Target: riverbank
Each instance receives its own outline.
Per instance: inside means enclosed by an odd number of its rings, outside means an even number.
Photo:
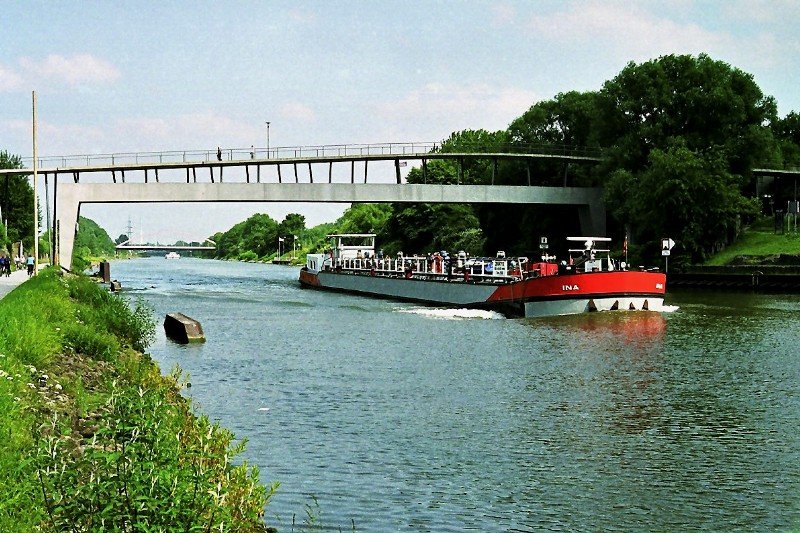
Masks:
[[[763,217],[744,230],[738,240],[723,250],[711,257],[703,264],[690,265],[675,269],[668,274],[668,288],[692,288],[726,290],[753,290],[763,292],[800,292],[800,235],[775,224],[771,217]]]
[[[156,328],[150,310],[140,302],[133,306],[82,276],[60,276],[56,270],[47,270],[0,299],[0,408],[3,412],[3,437],[0,441],[0,531],[131,529],[166,530],[171,528],[213,530],[267,531],[263,518],[264,507],[276,488],[259,485],[257,469],[245,464],[233,465],[230,460],[244,449],[231,432],[194,413],[193,405],[180,394],[182,381],[179,369],[165,376],[144,351]]]

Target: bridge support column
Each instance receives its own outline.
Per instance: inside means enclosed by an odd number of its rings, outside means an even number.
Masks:
[[[72,187],[64,186],[70,184],[61,184],[57,193],[58,201],[57,224],[58,233],[57,240],[58,263],[67,270],[71,270],[72,257],[80,210],[80,202],[78,196],[72,193]]]
[[[600,197],[587,204],[578,206],[578,214],[582,233],[586,236],[606,236],[606,211],[604,203]]]

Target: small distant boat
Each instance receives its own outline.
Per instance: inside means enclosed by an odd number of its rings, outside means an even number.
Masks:
[[[180,259],[181,257],[182,256],[178,253],[173,251],[169,251],[165,256],[164,255],[165,259]]]

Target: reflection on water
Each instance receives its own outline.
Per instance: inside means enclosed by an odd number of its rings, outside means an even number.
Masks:
[[[800,528],[800,362],[800,305],[796,296],[674,293],[667,300],[681,309],[673,313],[604,313],[530,320],[507,320],[384,301],[300,289],[292,268],[181,259],[177,261],[141,260],[113,263],[114,276],[149,300],[160,314],[179,310],[203,322],[207,344],[188,348],[168,343],[161,332],[151,352],[165,370],[177,362],[191,374],[192,394],[203,410],[249,440],[247,459],[260,467],[264,481],[281,480],[281,489],[266,511],[271,523],[290,531],[293,514],[302,523],[305,505],[317,500],[325,529],[376,531],[477,531],[787,530]]]
[[[624,343],[640,341],[645,343],[662,339],[667,327],[667,319],[665,314],[650,312],[639,312],[620,311],[616,312],[602,312],[563,316],[540,319],[529,319],[528,321],[532,327],[549,326],[559,331],[553,331],[570,335],[570,329],[577,336],[589,339],[596,343],[607,336],[611,336]]]

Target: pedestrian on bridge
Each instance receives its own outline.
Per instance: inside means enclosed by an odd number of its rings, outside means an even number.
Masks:
[[[222,153],[220,147],[218,147],[217,152],[217,157],[218,161],[222,161]]]

